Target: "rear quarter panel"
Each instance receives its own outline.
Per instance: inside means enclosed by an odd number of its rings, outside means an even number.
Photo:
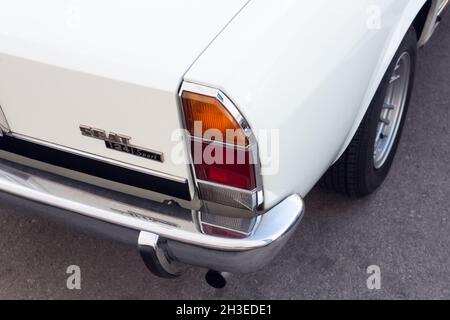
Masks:
[[[342,153],[351,140],[385,72],[403,37],[425,0],[349,0],[333,1],[325,0],[305,1],[283,0],[279,1],[259,0],[250,3],[212,44],[186,74],[185,80],[215,87],[223,91],[240,109],[260,139],[260,151],[263,164],[263,177],[266,207],[270,207],[289,194],[298,193],[305,196],[327,169]],[[265,143],[261,137],[265,130],[274,130],[274,137],[279,136],[279,144]],[[270,153],[273,165],[264,162]]]

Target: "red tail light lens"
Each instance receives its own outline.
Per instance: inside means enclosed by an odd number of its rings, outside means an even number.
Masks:
[[[241,189],[252,190],[256,188],[256,180],[254,164],[251,162],[252,157],[249,150],[243,150],[235,148],[227,147],[221,144],[192,141],[192,152],[195,168],[197,178],[206,181],[213,182]]]

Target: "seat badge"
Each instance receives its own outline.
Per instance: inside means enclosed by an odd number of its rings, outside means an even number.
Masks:
[[[80,131],[82,135],[88,137],[104,141],[106,148],[117,151],[127,153],[133,155],[151,160],[160,162],[164,162],[163,153],[156,151],[132,145],[130,142],[132,137],[130,137],[112,132],[108,133],[104,130],[91,127],[83,125],[80,125]]]

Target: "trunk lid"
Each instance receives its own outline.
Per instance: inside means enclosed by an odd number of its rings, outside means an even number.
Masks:
[[[142,0],[120,1],[105,1],[15,0],[2,3],[0,13],[0,106],[13,133],[134,166],[148,169],[177,177],[189,178],[189,168],[184,164],[175,163],[170,155],[178,143],[172,140],[173,132],[181,127],[177,93],[184,73],[214,38],[245,5],[248,0],[176,0],[154,1]],[[114,133],[130,137],[130,143],[140,150],[148,150],[164,155],[162,161],[105,147],[105,142],[81,134],[80,125],[104,130],[105,134]]]

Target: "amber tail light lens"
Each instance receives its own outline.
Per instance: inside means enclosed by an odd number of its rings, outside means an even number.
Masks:
[[[182,95],[182,101],[187,129],[193,137],[205,138],[208,130],[216,130],[220,132],[223,138],[219,140],[215,137],[216,141],[244,146],[248,146],[249,142],[243,130],[239,124],[222,104],[216,98],[185,91]],[[195,125],[196,122],[202,125],[201,126],[200,131],[196,130]]]

